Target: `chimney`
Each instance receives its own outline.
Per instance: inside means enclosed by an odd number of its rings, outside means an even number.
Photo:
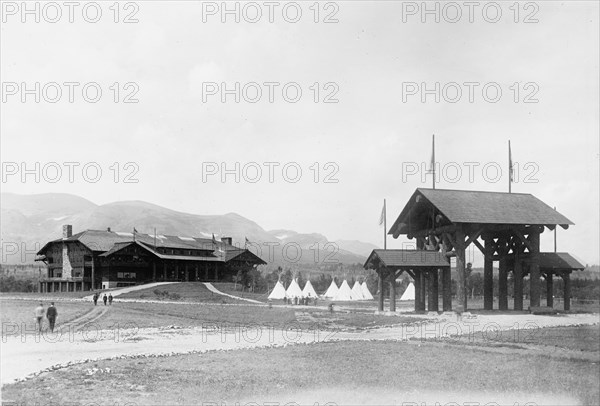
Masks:
[[[111,228],[109,227],[107,227],[107,232],[111,232]]]
[[[224,243],[230,245],[232,245],[232,237],[222,237],[221,240]]]
[[[63,225],[63,239],[64,239],[68,238],[72,236],[72,225]]]

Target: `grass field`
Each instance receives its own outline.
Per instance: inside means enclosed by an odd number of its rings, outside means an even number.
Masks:
[[[318,324],[320,329],[360,329],[418,321],[418,318],[407,316],[380,316],[369,313],[330,312],[325,308],[320,307],[312,308],[303,307],[263,306],[246,303],[241,304],[187,303],[165,303],[123,302],[118,300],[119,295],[110,307],[99,304],[95,308],[91,302],[55,301],[59,314],[57,322],[58,327],[94,309],[106,310],[105,314],[94,322],[94,328],[112,330],[116,328],[145,328],[170,326],[183,327],[202,327],[208,324],[231,325],[270,325],[281,329],[293,322],[304,328],[311,328]],[[29,300],[1,299],[0,304],[3,323],[16,323],[20,330],[8,330],[18,334],[23,331],[35,332],[34,310],[40,302]],[[27,326],[22,329],[22,322]]]
[[[265,306],[224,305],[156,303],[123,303],[116,302],[103,319],[103,323],[120,325],[133,324],[139,327],[179,326],[184,327],[194,326],[199,327],[207,323],[220,323],[224,325],[272,323],[279,325],[297,321],[293,310],[284,308],[269,308]]]
[[[229,304],[244,304],[248,302],[213,293],[201,282],[188,282],[184,283],[175,283],[131,292],[120,295],[116,298],[133,299],[157,300],[180,301],[206,303]]]
[[[25,331],[34,333],[36,331],[34,309],[39,305],[40,301],[36,300],[16,300],[0,299],[0,319],[3,327],[2,332],[13,331],[18,332]],[[54,301],[58,311],[57,324],[61,324],[72,320],[86,313],[89,309],[89,304],[80,302],[58,301]],[[7,328],[7,324],[17,325],[20,329],[16,330]],[[48,307],[50,303],[49,301],[43,301],[44,308]],[[44,330],[47,326],[47,319],[44,318]]]
[[[155,358],[136,358],[88,363],[41,375],[34,380],[3,386],[3,400],[33,404],[37,402],[65,403],[70,402],[108,404],[131,402],[136,405],[159,404],[197,405],[206,402],[233,404],[234,401],[263,403],[270,402],[310,404],[332,402],[339,404],[399,404],[403,402],[434,403],[477,401],[481,404],[492,402],[524,405],[527,401],[539,404],[600,404],[599,389],[600,372],[597,363],[544,357],[538,353],[530,355],[490,352],[483,349],[457,346],[379,341],[324,343],[283,348],[244,350]]]
[[[530,344],[557,347],[563,349],[600,353],[600,328],[597,326],[561,327],[540,328],[535,329],[516,331],[505,331],[499,332],[491,331],[486,333],[480,332],[473,334],[473,340],[477,340],[490,343]]]

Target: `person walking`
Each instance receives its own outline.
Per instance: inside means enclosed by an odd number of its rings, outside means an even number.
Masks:
[[[105,307],[107,303],[107,296],[105,293],[102,300],[103,300]]]
[[[113,297],[111,293],[109,293],[108,299],[109,305],[112,305],[113,299]]]
[[[45,311],[42,303],[40,302],[38,307],[36,307],[35,311],[36,323],[38,327],[38,330],[41,334],[42,330],[42,327],[43,319]]]
[[[56,320],[58,313],[56,307],[54,306],[54,302],[51,302],[51,304],[48,308],[46,312],[46,316],[48,320],[51,333],[52,332],[53,332],[55,325]]]
[[[93,297],[93,301],[95,306],[97,305],[98,297],[99,299],[99,294],[96,292]]]

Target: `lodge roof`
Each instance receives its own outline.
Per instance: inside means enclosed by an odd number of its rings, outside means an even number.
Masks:
[[[364,265],[364,269],[372,269],[377,268],[379,264],[385,267],[412,268],[420,268],[424,267],[431,268],[443,268],[451,266],[448,260],[441,252],[422,250],[414,250],[392,249],[386,250],[380,249],[376,249],[372,251]]]
[[[559,225],[564,228],[574,224],[567,218],[531,194],[456,190],[417,188],[388,232],[396,237],[401,234],[407,234],[411,231],[433,228],[433,216],[441,215],[439,222],[443,224],[462,223],[527,225]]]
[[[103,230],[85,230],[70,237],[53,240],[47,243],[38,251],[37,255],[44,255],[48,247],[54,243],[73,242],[79,242],[91,250],[98,253],[102,256],[107,257],[133,243],[137,243],[158,257],[164,259],[173,259],[199,261],[210,261],[227,262],[245,253],[249,253],[257,263],[266,264],[262,259],[245,249],[236,247],[221,241],[204,238],[175,236],[169,235],[160,235],[156,236],[135,232],[135,242],[132,233]],[[158,252],[158,248],[204,251],[201,255],[192,255],[166,254]]]

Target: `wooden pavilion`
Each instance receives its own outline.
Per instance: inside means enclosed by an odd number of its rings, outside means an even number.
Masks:
[[[543,272],[550,279],[555,275],[560,275],[565,281],[565,287],[569,286],[570,270],[579,269],[580,264],[569,263],[570,268],[544,268],[545,254],[540,253],[540,234],[547,228],[553,231],[557,225],[565,229],[574,223],[531,194],[431,189],[417,188],[388,232],[395,238],[405,234],[408,239],[415,239],[417,250],[434,251],[444,257],[456,257],[458,311],[467,310],[465,270],[465,251],[472,243],[484,254],[484,309],[493,310],[493,263],[498,260],[499,278],[499,310],[508,310],[508,274],[512,271],[514,279],[514,310],[523,310],[523,276],[530,274],[530,307],[540,307],[541,277]],[[429,268],[426,273],[435,280],[435,268]],[[429,284],[429,296],[434,296],[434,281]],[[569,290],[565,288],[565,307],[569,302]],[[380,285],[385,275],[380,271]],[[421,272],[415,282],[421,278]]]
[[[570,282],[570,275],[573,271],[580,270],[584,270],[585,267],[568,253],[546,252],[548,253],[540,253],[539,258],[539,264],[540,272],[546,282],[546,307],[553,307],[554,303],[553,289],[553,282],[554,276],[562,278],[564,283],[563,294],[564,306],[564,310],[570,310],[571,289]],[[525,270],[529,269],[530,259],[527,255],[523,255],[519,260],[523,263],[519,266]],[[508,269],[515,269],[515,258],[509,258]],[[521,300],[521,309],[522,307],[522,298]]]
[[[372,251],[364,266],[367,269],[374,269],[378,272],[379,292],[379,298],[378,311],[384,311],[384,297],[383,293],[384,280],[388,278],[390,290],[390,312],[396,311],[396,299],[395,284],[397,277],[406,271],[415,281],[415,311],[425,311],[426,293],[428,291],[428,311],[439,311],[439,279],[440,271],[442,276],[443,306],[444,311],[452,310],[452,306],[450,264],[447,257],[440,252],[419,250],[382,250],[378,249]]]

